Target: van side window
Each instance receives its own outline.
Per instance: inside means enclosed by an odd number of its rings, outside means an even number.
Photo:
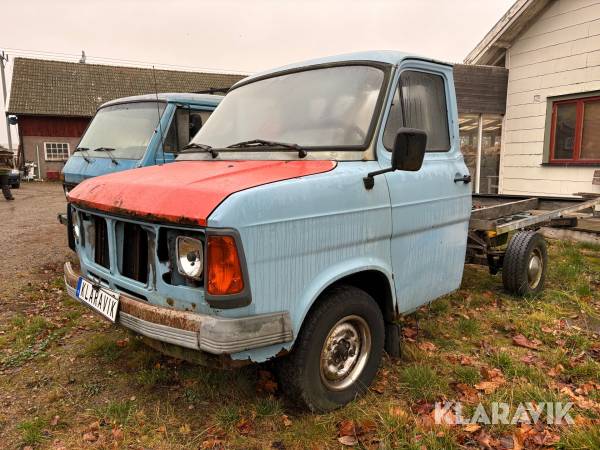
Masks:
[[[402,126],[424,130],[427,134],[427,152],[441,152],[450,150],[448,118],[444,80],[441,76],[424,72],[410,71],[404,71],[400,77],[399,87],[394,94],[383,137],[383,142],[386,149],[391,151],[397,130]]]
[[[166,134],[163,147],[165,152],[176,153],[182,150],[199,130],[210,115],[210,111],[203,111],[191,110],[188,108],[177,108],[168,130]]]

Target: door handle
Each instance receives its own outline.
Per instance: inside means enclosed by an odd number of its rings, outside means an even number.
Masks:
[[[471,182],[472,180],[471,175],[463,175],[462,177],[458,176],[459,177],[455,177],[454,181],[455,183],[460,182],[464,182],[462,183],[467,184]]]

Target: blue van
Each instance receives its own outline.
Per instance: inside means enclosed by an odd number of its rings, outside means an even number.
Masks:
[[[112,100],[100,106],[84,134],[76,150],[70,157],[62,170],[65,194],[82,181],[88,178],[129,169],[171,162],[202,126],[223,97],[217,95],[182,93],[161,93],[128,97]]]

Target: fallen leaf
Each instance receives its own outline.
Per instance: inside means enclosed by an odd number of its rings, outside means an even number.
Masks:
[[[464,427],[463,428],[464,431],[468,433],[472,433],[479,430],[481,427],[481,426],[475,423],[471,424],[469,424]]]
[[[358,444],[358,441],[356,437],[352,436],[345,435],[340,437],[339,436],[338,440],[342,445],[349,446],[354,446]]]
[[[94,442],[98,439],[98,435],[96,433],[90,432],[88,432],[83,434],[83,440],[87,442]]]
[[[502,384],[494,381],[482,381],[482,382],[475,384],[475,388],[479,390],[483,391],[487,394],[491,394],[492,393]]]
[[[461,355],[460,362],[461,365],[466,365],[471,366],[475,364],[475,362],[473,358],[469,356],[465,355]]]
[[[478,393],[476,389],[464,383],[459,383],[455,386],[460,394],[459,399],[467,403],[475,403],[479,401],[479,397]]]
[[[358,424],[358,427],[357,434],[361,435],[370,433],[376,430],[377,429],[377,425],[375,421],[369,419],[365,419]]]
[[[256,386],[256,391],[266,393],[273,394],[277,391],[278,385],[274,378],[273,374],[271,372],[264,370],[259,370],[259,379]]]
[[[51,421],[50,424],[52,426],[57,426],[59,422],[61,416],[55,415]]]
[[[514,345],[535,350],[537,350],[541,343],[538,339],[530,340],[523,335],[522,334],[518,334],[513,337],[512,341]]]
[[[213,449],[222,448],[224,445],[224,441],[219,439],[209,439],[204,441],[203,441],[201,445],[201,449]]]
[[[550,369],[547,373],[549,376],[554,377],[555,377],[561,374],[565,370],[563,366],[561,364],[557,364],[555,367]]]
[[[402,418],[407,417],[407,415],[406,411],[399,406],[391,406],[389,409],[389,414],[394,417]]]
[[[185,435],[190,433],[191,432],[191,428],[189,424],[185,423],[179,428],[179,431],[180,433]]]
[[[162,433],[166,433],[166,427],[164,425],[161,425],[157,428],[157,432]]]
[[[433,352],[437,350],[437,348],[433,343],[428,341],[424,341],[419,343],[418,346],[421,350],[428,352]]]
[[[121,339],[116,341],[117,348],[118,347],[123,348],[127,346],[129,342],[129,339],[127,338],[123,339]]]
[[[356,426],[354,421],[352,420],[344,420],[339,423],[338,428],[338,435],[341,436],[355,436],[356,434]]]
[[[496,445],[496,440],[491,437],[485,430],[481,429],[475,436],[476,441],[480,444],[481,447],[487,450],[492,450]]]
[[[243,418],[237,423],[236,427],[240,434],[245,435],[249,435],[252,431],[252,423],[248,420]]]
[[[123,430],[122,430],[119,428],[113,428],[111,434],[112,432],[113,439],[115,439],[117,441],[121,441],[124,439],[124,435]]]
[[[290,427],[292,424],[292,419],[291,421],[287,415],[283,415],[282,418],[283,425],[286,427]]]
[[[404,337],[410,339],[414,339],[417,335],[417,329],[415,328],[403,327],[402,329],[402,333]]]

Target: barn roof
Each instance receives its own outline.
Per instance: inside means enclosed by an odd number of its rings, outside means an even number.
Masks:
[[[7,114],[48,115],[90,117],[94,115],[98,106],[110,100],[122,97],[160,92],[194,92],[205,91],[211,88],[228,88],[246,75],[162,70],[157,70],[153,74],[153,69],[81,63],[25,58],[15,58],[14,63],[10,99]],[[156,75],[156,86],[154,81]]]

